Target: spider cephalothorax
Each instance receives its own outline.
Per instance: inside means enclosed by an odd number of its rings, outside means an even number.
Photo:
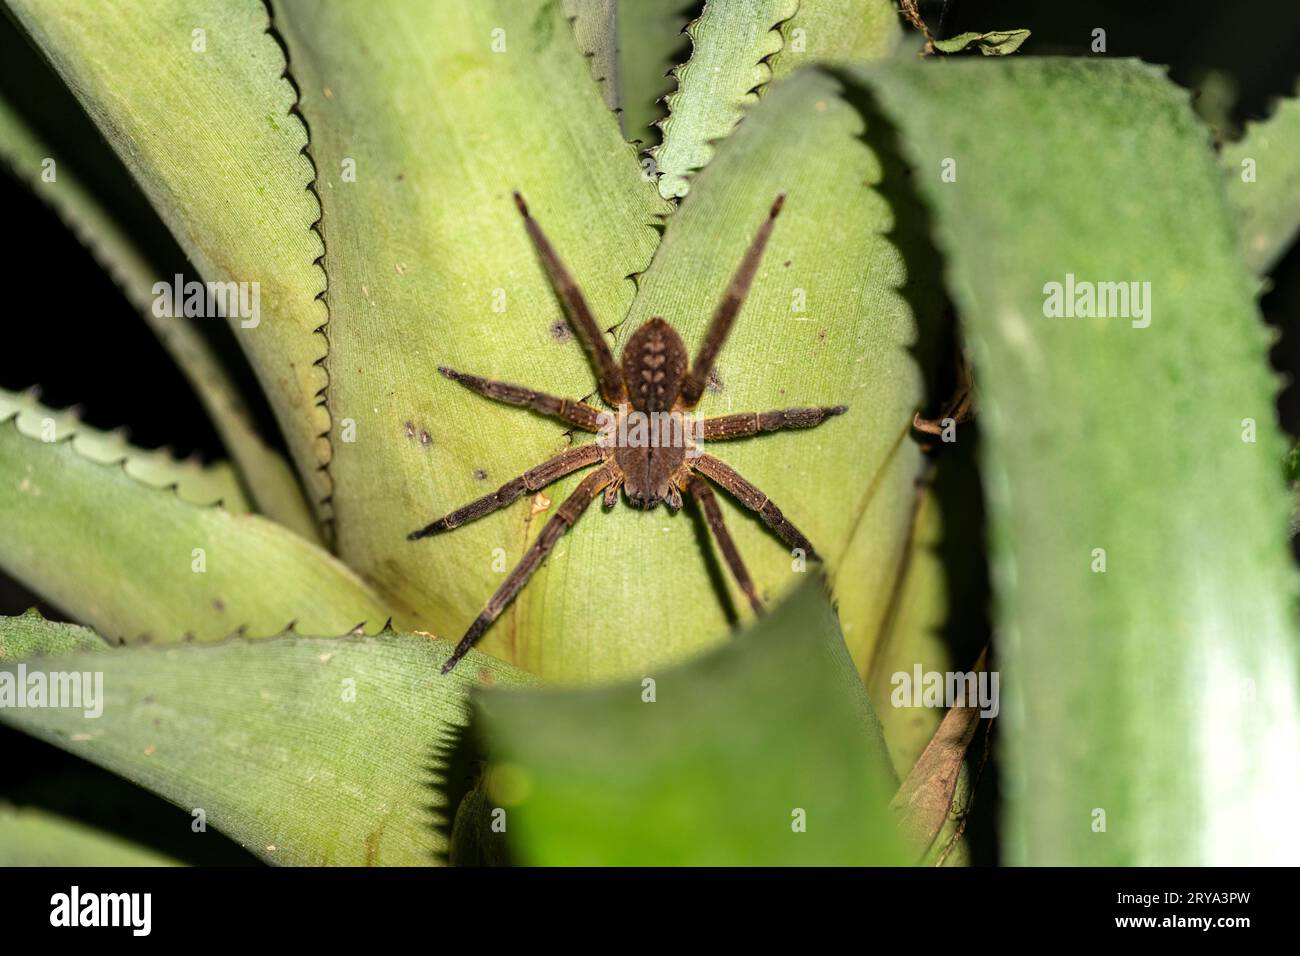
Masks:
[[[448,673],[511,602],[564,533],[602,492],[607,506],[616,504],[619,488],[636,507],[651,508],[662,502],[675,511],[682,506],[683,492],[696,499],[728,565],[756,613],[763,612],[754,584],[724,523],[722,514],[707,477],[753,511],[788,545],[815,559],[813,547],[767,496],[724,462],[702,451],[703,441],[734,439],[787,428],[812,427],[846,410],[846,406],[795,408],[698,419],[690,414],[703,392],[714,363],[747,294],[785,197],[778,195],[717,308],[695,361],[689,368],[687,350],[678,332],[662,318],[652,318],[634,332],[624,349],[620,367],[615,361],[584,297],[518,193],[513,194],[530,237],[577,334],[593,360],[603,400],[617,412],[602,411],[589,404],[551,396],[523,387],[441,368],[441,374],[486,397],[532,409],[599,436],[595,442],[577,445],[538,465],[489,494],[450,513],[408,536],[411,541],[444,532],[494,511],[581,468],[598,465],[565,500],[465,634],[441,670]]]

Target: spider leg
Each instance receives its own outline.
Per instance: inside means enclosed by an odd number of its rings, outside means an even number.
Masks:
[[[527,205],[519,192],[514,191],[514,199],[532,243],[577,335],[587,350],[595,366],[602,396],[612,407],[626,401],[626,391],[622,374],[583,294],[575,281],[562,262],[536,220],[531,217]]]
[[[785,517],[777,506],[759,489],[724,462],[710,455],[702,454],[692,462],[694,468],[718,484],[749,509],[759,513],[764,522],[790,547],[802,550],[807,558],[820,560],[807,538]]]
[[[517,385],[463,373],[447,367],[439,367],[439,372],[445,377],[460,384],[474,392],[490,399],[515,406],[528,408],[591,432],[599,432],[602,424],[602,412],[596,408],[583,402],[564,399]]]
[[[565,532],[569,529],[606,486],[618,478],[617,466],[610,462],[585,477],[544,526],[537,538],[489,600],[441,669],[442,674],[448,673],[516,597]]]
[[[450,513],[407,536],[409,540],[416,540],[448,531],[493,512],[513,502],[527,491],[536,491],[575,471],[604,459],[606,452],[598,443],[589,443],[568,449],[506,483],[497,490]]]
[[[748,293],[778,215],[784,203],[784,194],[779,194],[773,204],[768,217],[759,229],[728,286],[714,314],[694,363],[684,380],[680,393],[680,401],[687,408],[693,407],[700,399],[717,356],[721,349]]]
[[[756,614],[764,614],[764,608],[757,594],[753,581],[727,528],[715,495],[704,479],[693,475],[690,481],[689,490],[702,509],[707,524],[716,539],[725,561]]]
[[[703,423],[703,437],[707,440],[724,440],[752,436],[761,432],[771,432],[791,428],[806,428],[815,427],[831,417],[839,415],[848,410],[846,404],[830,407],[802,407],[759,412],[742,413],[706,418]]]

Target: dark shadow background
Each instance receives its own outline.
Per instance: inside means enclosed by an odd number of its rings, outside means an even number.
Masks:
[[[7,168],[0,171],[0,207],[7,230],[3,270],[8,310],[0,337],[0,387],[17,390],[40,384],[46,404],[58,407],[81,403],[84,421],[104,429],[127,425],[135,444],[148,448],[170,445],[178,456],[224,457],[220,442],[184,378],[138,315],[72,233]],[[1245,121],[1268,115],[1272,98],[1295,92],[1300,69],[1300,3],[1295,0],[1096,0],[921,0],[922,11],[934,35],[1026,27],[1034,33],[1022,50],[1027,55],[1092,55],[1093,29],[1106,30],[1106,56],[1133,57],[1169,66],[1171,79],[1193,91],[1197,108],[1220,141],[1237,137]],[[189,840],[188,815],[116,777],[41,743],[0,727],[0,803],[46,806],[196,863],[248,863],[254,858],[212,831],[201,841]],[[99,194],[158,264],[160,275],[195,274],[137,189],[73,100],[0,12],[0,90],[30,108],[30,119],[65,153],[77,156]],[[963,441],[942,451],[936,464],[936,485],[947,515],[958,516],[945,547],[966,632],[953,638],[963,647],[980,645],[988,630],[988,581],[983,556],[983,519],[977,467],[978,423]],[[1300,433],[1300,395],[1291,383],[1300,367],[1300,337],[1293,320],[1300,306],[1300,249],[1294,248],[1275,268],[1261,306],[1280,336],[1271,358],[1289,385],[1279,396],[1280,421],[1292,436]],[[996,820],[986,811],[997,802],[996,766],[984,771],[968,836],[976,863],[996,863]],[[229,358],[266,438],[282,445],[249,371],[223,323],[203,327],[214,347]],[[0,572],[0,614],[16,614],[35,604],[54,619],[67,617]],[[1160,157],[1152,156],[1153,174],[1159,175]],[[943,395],[943,381],[936,384],[936,405]]]

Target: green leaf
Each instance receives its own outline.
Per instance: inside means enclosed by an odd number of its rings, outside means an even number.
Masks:
[[[235,384],[194,323],[206,319],[166,318],[153,314],[154,282],[174,274],[172,268],[161,268],[142,251],[78,175],[81,157],[69,157],[52,148],[4,96],[0,96],[0,158],[8,163],[15,176],[40,197],[79,238],[141,314],[189,380],[239,470],[241,482],[262,512],[307,538],[317,539],[320,533],[294,474],[282,457],[261,439]],[[55,180],[47,181],[41,178],[43,160],[55,160]],[[233,506],[236,500],[228,497],[227,504]]]
[[[886,804],[895,784],[874,716],[839,633],[834,614],[819,581],[812,579],[796,590],[790,599],[731,643],[680,667],[648,672],[641,681],[589,689],[489,691],[477,698],[492,765],[488,777],[488,797],[507,812],[507,840],[524,863],[542,865],[808,865],[900,863],[905,857]]]
[[[564,15],[571,20],[575,38],[581,51],[589,57],[593,77],[600,85],[603,100],[610,110],[619,110],[621,102],[617,21],[617,0],[563,0]]]
[[[1300,96],[1280,100],[1270,119],[1248,124],[1242,140],[1224,145],[1221,156],[1229,202],[1236,214],[1242,252],[1250,269],[1259,274],[1267,273],[1292,243],[1300,227]]]
[[[781,25],[784,46],[769,60],[773,79],[787,75],[807,64],[838,65],[882,59],[893,53],[902,37],[902,30],[897,8],[891,0],[800,0],[797,13]]]
[[[1244,271],[1208,138],[1181,92],[1156,69],[1131,61],[1012,59],[995,63],[952,62],[857,70],[901,128],[920,188],[932,206],[981,391],[981,424],[990,507],[1002,700],[1006,859],[1015,864],[1202,864],[1292,862],[1298,836],[1292,808],[1300,782],[1294,573],[1285,538],[1288,498],[1276,466],[1285,451],[1275,421],[1276,377],[1268,370],[1268,336],[1254,307],[1254,280]],[[1150,282],[1149,328],[1140,319],[1048,317],[1050,285],[1072,276],[1087,282]],[[1244,419],[1258,422],[1257,441],[1242,441]]]
[[[335,442],[339,552],[350,565],[419,613],[420,626],[457,639],[501,581],[497,548],[518,559],[528,525],[527,502],[434,539],[410,543],[406,534],[561,451],[567,444],[564,425],[488,401],[436,374],[440,364],[575,398],[593,391],[593,377],[583,351],[573,339],[511,200],[510,190],[520,189],[584,288],[605,327],[624,316],[635,288],[629,276],[646,268],[658,238],[653,222],[670,208],[641,176],[634,148],[622,139],[558,4],[524,0],[448,5],[434,18],[422,0],[390,5],[382,18],[360,4],[283,3],[277,9],[313,135],[313,152],[320,165],[332,308],[349,319],[331,329],[331,404],[337,418],[355,421],[355,442]],[[491,632],[484,648],[510,658],[512,625],[507,617]],[[341,163],[356,160],[356,182],[340,178]]]
[[[193,504],[208,505],[220,502],[231,512],[246,512],[250,507],[231,468],[225,462],[204,466],[195,459],[175,460],[166,449],[150,451],[129,445],[124,430],[105,432],[86,425],[80,421],[75,408],[60,410],[48,408],[39,402],[35,390],[17,394],[0,388],[0,423],[11,421],[19,434],[35,441],[49,443],[69,441],[80,456],[100,464],[120,464],[126,475],[154,489],[175,488],[178,497]]]
[[[682,34],[690,19],[689,12],[693,4],[692,0],[632,0],[619,4],[616,21],[619,52],[619,73],[622,102],[621,124],[626,138],[650,147],[659,141],[657,122],[667,114],[661,100],[674,86],[667,74],[678,63],[677,56],[689,53],[690,41]]]
[[[1026,28],[1006,31],[974,32],[966,32],[950,38],[931,41],[938,51],[949,54],[961,52],[973,47],[986,56],[1001,56],[1013,53],[1030,37],[1031,31]]]
[[[321,238],[313,228],[320,215],[319,202],[309,187],[316,175],[306,155],[307,131],[296,115],[294,87],[286,78],[283,52],[270,32],[266,6],[259,0],[108,0],[88,6],[76,0],[7,0],[11,11],[70,87],[206,281],[258,284],[260,317],[255,327],[234,316],[229,321],[269,399],[314,505],[328,518],[330,416],[322,397],[329,376],[318,362],[325,356],[327,309],[317,297],[325,287]]]
[[[878,638],[869,650],[864,682],[873,700],[879,701],[878,712],[895,771],[903,778],[911,771],[943,719],[943,712],[934,708],[885,706],[896,689],[894,674],[903,673],[912,676],[918,664],[923,672],[945,673],[954,669],[953,655],[943,639],[943,628],[949,619],[952,590],[938,546],[942,528],[939,505],[929,488],[918,499],[906,558],[900,564],[889,607]]]
[[[0,617],[0,662],[11,661],[44,655],[107,650],[109,645],[92,630],[77,625],[48,622],[36,609],[32,609],[18,617]]]
[[[522,676],[505,664],[474,653],[447,676],[437,674],[451,647],[426,637],[385,632],[373,637],[316,638],[291,635],[255,642],[236,640],[210,645],[116,648],[104,653],[74,653],[41,663],[53,670],[103,674],[103,713],[95,719],[74,708],[0,708],[0,720],[134,781],[188,811],[205,810],[206,824],[228,835],[268,862],[310,865],[404,865],[440,863],[446,853],[449,818],[446,752],[467,720],[466,692],[485,683],[518,683]],[[14,673],[19,665],[7,662],[0,671]]]
[[[658,189],[666,199],[684,196],[690,188],[688,177],[709,162],[714,152],[714,142],[727,137],[739,122],[746,107],[758,99],[758,90],[772,78],[766,59],[781,50],[780,24],[796,14],[799,0],[706,0],[701,16],[686,28],[693,47],[688,61],[672,71],[678,88],[665,99],[669,114],[660,124],[662,142],[650,151],[659,172]]]
[[[110,638],[146,638],[167,642],[191,636],[204,641],[239,632],[260,636],[277,633],[294,621],[305,631],[340,632],[359,625],[380,628],[391,613],[362,580],[326,552],[267,519],[191,502],[213,500],[212,477],[192,466],[183,476],[180,465],[129,450],[120,440],[59,424],[59,414],[18,409],[16,397],[0,392],[0,564],[1,569]]]
[[[91,867],[177,866],[180,862],[167,855],[107,832],[41,809],[32,807],[14,807],[0,800],[0,866]]]

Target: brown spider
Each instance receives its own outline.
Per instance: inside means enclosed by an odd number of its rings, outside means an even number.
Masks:
[[[447,674],[519,593],[562,536],[603,490],[605,506],[614,506],[620,486],[631,505],[652,509],[662,500],[674,512],[682,506],[682,492],[688,491],[696,500],[730,570],[756,613],[764,612],[753,582],[727,529],[715,496],[704,475],[759,515],[783,541],[809,558],[818,559],[811,545],[765,494],[725,463],[701,451],[698,440],[726,440],[789,428],[812,427],[847,410],[845,405],[730,414],[691,422],[685,416],[699,402],[716,358],[745,299],[785,196],[779,194],[719,303],[693,366],[687,370],[688,354],[680,335],[663,318],[653,317],[634,332],[625,347],[619,368],[582,294],[517,191],[513,196],[541,261],[575,331],[593,360],[602,397],[617,413],[602,412],[593,406],[441,367],[442,375],[488,398],[531,409],[600,436],[597,441],[570,448],[484,496],[407,535],[411,541],[448,531],[506,506],[526,492],[534,492],[581,468],[599,464],[561,505],[477,617],[441,670]]]

